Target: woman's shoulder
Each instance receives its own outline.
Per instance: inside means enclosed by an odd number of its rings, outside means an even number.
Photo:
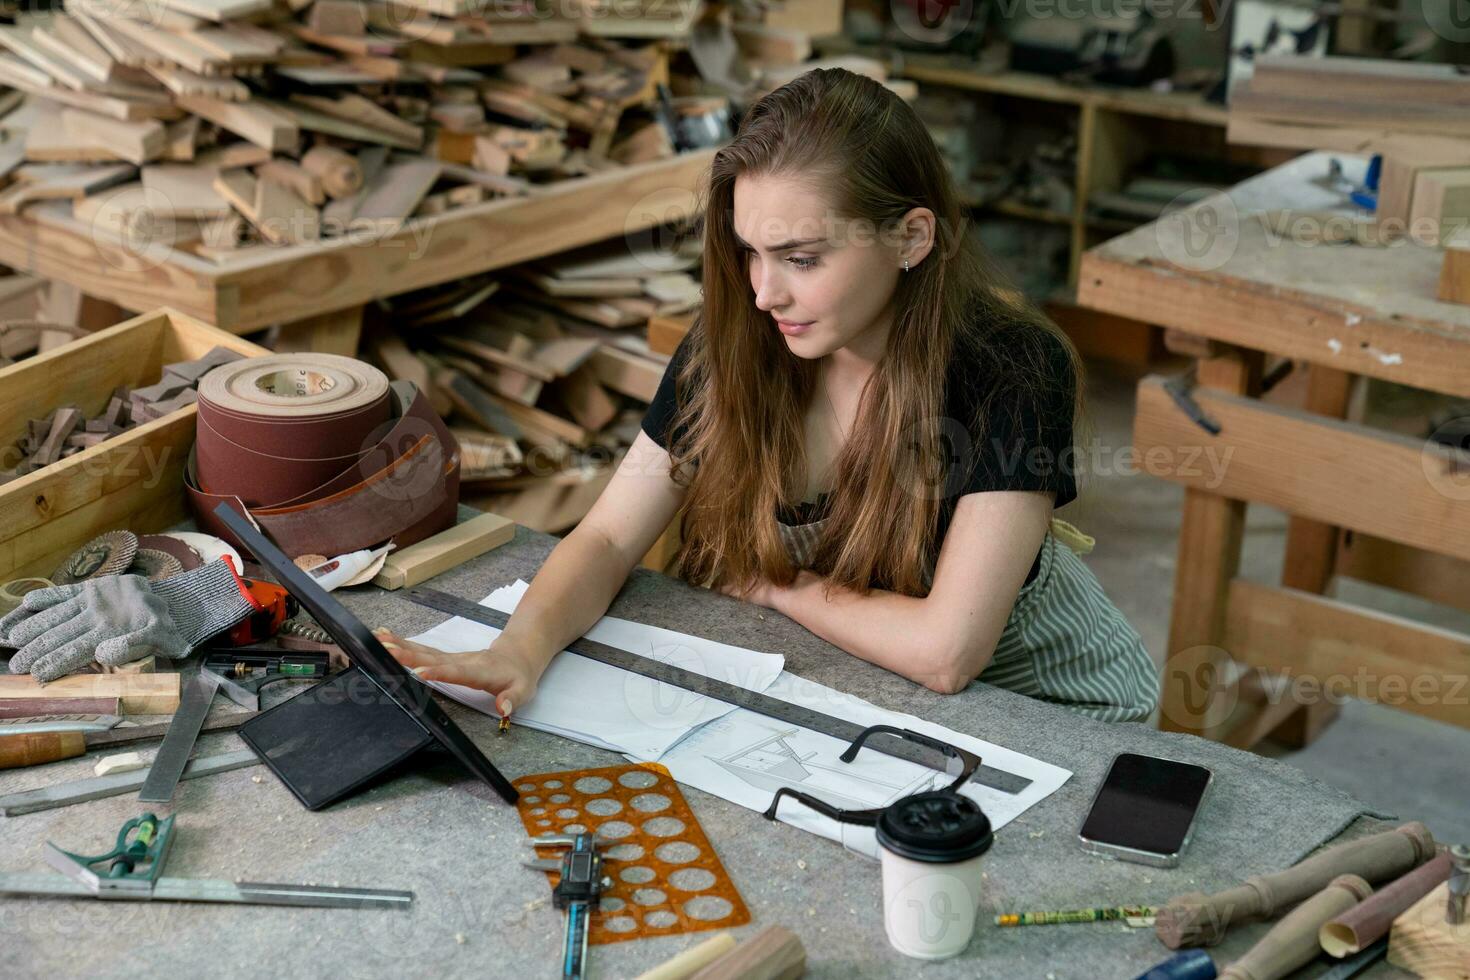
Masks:
[[[978,309],[969,330],[963,332],[952,353],[949,371],[949,393],[952,403],[976,408],[999,399],[1003,402],[1027,392],[1069,400],[1076,389],[1077,377],[1069,342],[1053,327],[1022,311],[1002,306]]]

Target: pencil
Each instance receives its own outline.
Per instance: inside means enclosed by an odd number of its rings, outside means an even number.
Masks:
[[[1077,910],[1004,914],[995,916],[995,925],[1003,927],[1012,927],[1030,925],[1068,924],[1104,921],[1120,921],[1132,918],[1151,917],[1156,915],[1156,908],[1149,906],[1119,906]]]

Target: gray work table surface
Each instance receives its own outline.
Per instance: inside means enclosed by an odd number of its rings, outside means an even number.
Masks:
[[[806,946],[809,977],[872,976],[1093,978],[1132,977],[1170,954],[1151,933],[1112,923],[999,930],[990,923],[997,912],[1163,901],[1175,893],[1222,888],[1248,875],[1283,868],[1322,844],[1388,827],[1356,801],[1291,767],[1194,738],[1160,733],[1142,725],[1101,725],[1064,709],[977,683],[957,695],[939,696],[846,654],[776,614],[639,569],[618,596],[609,614],[782,655],[793,673],[1071,769],[1075,775],[1061,790],[1000,831],[986,859],[979,927],[961,957],[931,964],[905,958],[888,947],[882,926],[880,865],[823,840],[688,787],[683,792],[753,915],[738,938],[774,923],[791,928]],[[179,835],[167,871],[169,875],[412,889],[418,897],[411,911],[365,911],[21,899],[0,900],[0,925],[7,976],[555,976],[563,927],[544,876],[520,867],[526,834],[515,810],[449,764],[439,764],[387,781],[319,813],[308,812],[261,766],[182,783],[173,801]],[[1216,782],[1181,868],[1168,870],[1097,860],[1079,852],[1075,832],[1111,758],[1120,751],[1146,752],[1211,766]],[[0,820],[0,872],[45,870],[40,850],[47,839],[80,854],[105,851],[122,822],[147,808],[130,795]],[[522,728],[499,737],[495,720],[450,704],[450,713],[507,776],[621,764],[612,753]],[[513,541],[426,584],[475,600],[519,577],[530,579],[556,540],[520,528]],[[591,977],[631,977],[708,936],[709,932],[593,946]],[[364,622],[412,635],[442,621],[443,615],[370,587],[337,593]],[[91,776],[93,758],[0,773],[0,794]],[[1245,950],[1268,926],[1257,924],[1237,930],[1214,954],[1222,964]],[[238,750],[237,736],[219,733],[201,738],[202,755]]]

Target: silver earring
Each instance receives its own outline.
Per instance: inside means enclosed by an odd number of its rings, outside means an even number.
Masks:
[[[905,273],[909,271],[909,262],[906,258],[904,261],[903,270]]]

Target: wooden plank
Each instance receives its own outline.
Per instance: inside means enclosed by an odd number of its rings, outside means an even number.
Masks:
[[[1463,246],[1445,247],[1437,293],[1438,298],[1444,301],[1461,304],[1470,304],[1470,242]]]
[[[74,91],[43,81],[38,81],[26,65],[8,54],[0,57],[0,82],[25,92],[122,120],[156,119],[175,119],[181,116],[180,110],[165,102],[143,101],[90,92]]]
[[[373,142],[382,142],[407,149],[418,149],[423,145],[424,131],[366,98],[351,93],[335,98],[298,93],[292,96],[290,106],[302,118],[311,120],[310,125],[303,121],[303,129],[330,125],[322,117],[341,122],[339,135],[349,135],[355,132],[365,133]],[[326,133],[330,129],[317,129]]]
[[[219,171],[215,168],[195,165],[160,164],[144,167],[141,172],[142,185],[149,195],[150,207],[154,213],[178,217],[209,218],[223,217],[230,213],[230,202],[212,186]]]
[[[410,160],[387,165],[368,188],[366,195],[357,209],[353,220],[392,224],[401,222],[410,217],[441,175],[441,168],[435,160]]]
[[[61,697],[118,698],[123,714],[172,714],[179,706],[181,674],[176,673],[149,674],[77,674],[58,679],[43,686],[27,675],[0,675],[0,700],[36,700]]]
[[[1225,632],[1225,644],[1237,660],[1260,668],[1313,678],[1324,686],[1324,695],[1334,700],[1346,697],[1386,704],[1447,723],[1470,728],[1470,690],[1465,665],[1470,662],[1470,636],[1304,592],[1237,579],[1230,584],[1229,616]]]
[[[33,43],[52,57],[64,61],[92,81],[102,83],[112,80],[116,74],[117,62],[91,35],[73,21],[61,16],[55,16],[45,25],[35,27],[30,36]]]
[[[589,362],[599,381],[607,388],[651,404],[665,369],[663,365],[632,353],[604,344],[593,355]]]
[[[1345,533],[1337,551],[1336,574],[1415,595],[1452,608],[1470,611],[1470,562],[1423,550],[1364,533]]]
[[[275,152],[288,152],[294,149],[299,139],[299,129],[295,120],[255,100],[243,103],[232,103],[195,96],[177,96],[177,102],[180,107],[240,136],[260,147]]]
[[[396,135],[333,116],[296,101],[288,103],[268,103],[283,114],[288,116],[302,129],[356,142],[375,143],[388,147],[415,150],[419,148],[419,143],[403,139]]]
[[[487,512],[404,549],[390,553],[382,569],[373,580],[373,584],[388,590],[409,588],[510,541],[515,535],[515,523],[507,518]]]
[[[555,385],[556,391],[567,411],[578,425],[590,432],[599,431],[617,417],[619,405],[601,385],[590,368],[584,367],[560,379]]]
[[[337,354],[345,356],[356,356],[361,338],[363,307],[356,307],[320,315],[283,325],[278,333],[274,348],[277,352],[296,351],[310,351]]]
[[[1470,558],[1470,502],[1461,490],[1464,481],[1450,448],[1246,398],[1197,389],[1193,395],[1204,412],[1223,427],[1223,435],[1211,436],[1189,419],[1166,392],[1163,379],[1153,375],[1140,382],[1134,430],[1135,449],[1146,470],[1155,476],[1239,500],[1265,504],[1287,512],[1460,558]]]
[[[250,90],[242,82],[227,76],[210,77],[173,66],[159,66],[149,65],[145,70],[154,78],[177,95],[204,97],[229,102],[245,102],[251,98]]]
[[[70,62],[52,56],[35,43],[31,37],[32,31],[28,26],[0,27],[0,44],[36,67],[61,84],[75,90],[84,90],[90,87],[87,76],[73,67]]]
[[[157,120],[126,121],[113,119],[76,109],[63,109],[62,114],[62,127],[69,137],[88,144],[105,146],[120,158],[141,165],[162,155],[168,144],[168,136],[164,125]]]
[[[217,22],[223,22],[248,16],[270,10],[272,5],[271,0],[158,0],[163,6],[195,17]]]
[[[201,74],[207,74],[226,65],[225,61],[211,51],[189,41],[186,36],[160,29],[144,22],[115,17],[107,22],[108,27],[144,48],[152,51],[188,70]]]

